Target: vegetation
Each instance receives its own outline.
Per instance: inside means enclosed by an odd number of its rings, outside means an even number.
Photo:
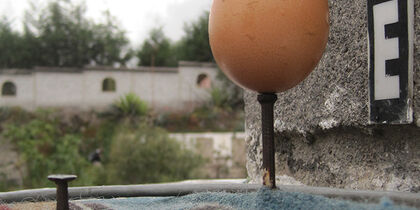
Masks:
[[[137,56],[139,59],[139,66],[177,66],[177,62],[175,53],[173,48],[169,39],[164,35],[162,27],[151,30],[150,37],[143,42],[141,49],[137,52]]]
[[[215,100],[215,98],[219,97],[223,98],[222,103],[223,101],[224,106],[227,106],[234,110],[244,110],[244,103],[243,96],[244,90],[229,79],[227,77],[221,70],[219,70],[217,76],[218,81],[220,81],[220,86],[219,90],[215,90],[218,92],[212,93],[212,100]]]
[[[182,145],[173,139],[169,138],[167,133],[163,128],[151,127],[142,124],[133,128],[121,128],[112,143],[110,155],[112,158],[109,162],[108,178],[118,184],[143,183],[149,183],[166,182],[179,180],[183,180],[194,177],[197,168],[202,164],[203,160],[200,156],[182,147]]]
[[[107,65],[124,65],[132,57],[132,52],[128,48],[129,43],[124,31],[120,28],[118,23],[115,18],[111,16],[109,12],[104,13],[105,21],[102,23],[96,23],[86,17],[86,8],[84,4],[76,5],[72,4],[71,1],[61,0],[49,1],[47,8],[38,9],[32,4],[32,9],[26,12],[24,23],[24,30],[23,34],[18,33],[11,30],[9,22],[4,17],[0,24],[0,47],[6,51],[2,50],[0,57],[0,67],[5,68],[30,68],[36,66],[52,66],[81,67],[88,64]]]
[[[159,27],[151,30],[149,37],[143,43],[137,54],[140,66],[176,66],[179,60],[205,62],[213,62],[213,57],[209,42],[208,27],[209,13],[205,11],[199,18],[199,19],[191,23],[185,25],[184,30],[185,34],[180,41],[173,43],[167,38],[163,32],[162,27]]]
[[[51,0],[45,8],[39,8],[33,3],[31,9],[27,11],[25,16],[23,33],[19,33],[11,29],[9,21],[4,16],[0,21],[0,46],[2,50],[0,54],[0,68],[31,68],[36,66],[69,67],[81,67],[92,64],[99,65],[125,65],[134,56],[138,57],[140,66],[177,66],[178,61],[182,60],[206,62],[214,62],[209,43],[208,30],[208,12],[203,13],[196,21],[186,24],[184,28],[185,34],[180,41],[173,43],[165,36],[161,26],[151,30],[149,38],[145,40],[139,49],[134,50],[129,47],[129,42],[124,31],[116,19],[108,11],[104,12],[103,21],[98,23],[86,18],[86,4],[74,4],[70,1],[64,0]]]
[[[26,175],[23,181],[24,185],[29,188],[44,186],[49,186],[49,181],[45,179],[46,176],[53,173],[60,173],[81,174],[85,171],[81,170],[81,169],[86,167],[88,163],[79,152],[78,148],[81,143],[81,138],[76,134],[68,133],[64,128],[60,128],[58,125],[57,119],[48,119],[48,116],[37,115],[40,117],[18,126],[16,125],[10,125],[6,128],[5,137],[12,140],[20,154],[26,170]],[[22,167],[20,170],[24,170]]]
[[[209,91],[210,99],[208,102],[188,113],[161,113],[155,120],[156,125],[164,127],[170,131],[174,132],[191,131],[243,131],[243,89],[230,81],[219,69],[217,77],[221,84],[219,87],[215,87]],[[182,60],[205,62],[214,62],[209,42],[208,27],[209,12],[204,12],[197,20],[185,25],[184,29],[185,35],[180,41],[172,45],[169,39],[165,37],[161,28],[151,30],[150,38],[145,41],[137,56],[140,61],[139,65],[156,66],[171,66],[176,65],[177,61]],[[151,59],[155,61],[152,65]],[[172,60],[176,60],[175,64]]]
[[[47,174],[62,173],[78,174],[79,178],[72,185],[133,184],[181,180],[193,177],[203,160],[200,156],[186,149],[179,143],[168,136],[166,130],[173,132],[188,131],[243,131],[243,111],[242,90],[227,79],[220,71],[219,76],[223,86],[209,90],[210,100],[188,113],[162,113],[158,116],[152,115],[148,105],[134,94],[128,94],[118,100],[104,112],[83,116],[66,117],[56,110],[39,110],[35,112],[27,112],[18,108],[0,108],[0,144],[11,144],[19,155],[16,165],[23,177],[21,187],[2,181],[7,179],[4,173],[0,173],[0,191],[18,188],[37,188],[55,185],[46,179]],[[161,28],[152,30],[148,39],[144,41],[140,49],[133,50],[128,47],[129,43],[124,31],[120,27],[116,19],[108,12],[104,12],[104,21],[99,23],[92,21],[85,16],[86,9],[84,5],[76,5],[67,0],[51,0],[46,8],[38,9],[34,6],[26,15],[23,33],[13,32],[7,19],[0,19],[0,68],[32,68],[36,66],[49,66],[80,67],[91,64],[102,65],[124,65],[134,56],[139,57],[139,65],[150,66],[176,66],[179,60],[213,62],[208,39],[208,13],[204,13],[199,19],[185,26],[185,36],[178,42],[173,43],[164,34]],[[92,164],[87,157],[98,148],[101,149],[101,164]]]
[[[181,180],[191,178],[203,161],[200,156],[185,148],[178,142],[170,138],[164,129],[151,126],[147,122],[146,104],[133,94],[129,94],[115,103],[112,107],[120,107],[127,114],[118,115],[121,119],[117,121],[105,118],[96,123],[92,123],[98,120],[82,119],[77,116],[67,119],[58,112],[53,110],[39,110],[33,114],[19,109],[10,109],[4,108],[0,109],[0,118],[2,134],[0,140],[2,144],[10,142],[19,154],[19,159],[15,164],[23,176],[23,186],[0,185],[0,191],[18,188],[40,188],[55,185],[46,179],[47,175],[60,173],[71,174],[76,174],[80,177],[72,184],[76,185],[134,184]],[[91,164],[88,159],[90,153],[99,147],[102,151],[100,165]],[[136,123],[132,123],[131,119],[137,118]],[[0,174],[0,179],[5,179],[4,174]]]
[[[244,121],[243,102],[242,98],[238,103],[236,100],[232,100],[233,97],[229,95],[227,91],[222,91],[222,88],[216,87],[209,90],[210,100],[200,106],[197,107],[190,112],[172,113],[162,113],[155,118],[155,125],[163,127],[172,132],[190,132],[219,131],[243,131],[244,127]]]
[[[204,12],[197,20],[184,26],[185,35],[178,44],[177,47],[178,48],[177,53],[179,53],[179,60],[195,61],[204,62],[213,62],[213,57],[209,42],[208,26],[209,16],[209,12]]]
[[[12,30],[9,23],[7,19],[3,18],[0,22],[0,49],[2,49],[0,52],[0,68],[13,67],[22,67],[20,68],[28,67],[28,62],[26,62],[26,59],[29,59],[31,53],[27,50],[31,44],[31,37],[26,36],[22,36],[18,33]]]
[[[147,120],[147,116],[149,112],[149,109],[147,104],[139,98],[136,94],[132,93],[128,93],[120,98],[120,99],[111,105],[109,109],[101,114],[101,116],[110,120],[115,121],[121,121],[125,120],[131,123],[136,123]]]

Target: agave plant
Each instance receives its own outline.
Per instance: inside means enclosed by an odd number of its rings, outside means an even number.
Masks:
[[[110,109],[101,114],[101,116],[108,118],[110,118],[117,121],[122,121],[127,120],[131,122],[136,121],[138,121],[147,117],[149,110],[147,103],[140,99],[136,94],[132,93],[129,93],[121,97],[111,105]]]

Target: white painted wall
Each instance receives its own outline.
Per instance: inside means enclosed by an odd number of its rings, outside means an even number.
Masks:
[[[36,91],[35,90],[34,77],[31,75],[18,74],[16,75],[1,75],[0,78],[0,89],[3,84],[8,81],[12,82],[17,86],[17,90],[16,90],[18,97],[10,96],[0,96],[0,106],[13,106],[18,104],[20,106],[27,109],[31,109],[34,107],[35,99],[35,95]]]
[[[124,71],[84,71],[82,80],[84,81],[84,91],[82,90],[83,99],[82,103],[84,106],[84,108],[101,107],[99,108],[105,107],[111,104],[116,100],[125,94],[131,92],[131,82],[132,72]],[[115,92],[106,92],[102,91],[102,82],[107,78],[111,78],[115,80],[116,84],[116,88]]]
[[[199,104],[208,99],[209,96],[208,91],[197,86],[196,81],[199,74],[204,73],[208,75],[212,81],[216,80],[217,71],[215,67],[207,64],[193,63],[188,63],[188,67],[181,64],[179,68],[169,68],[152,70],[151,68],[142,68],[130,70],[125,69],[121,70],[115,69],[90,69],[78,70],[48,69],[20,70],[0,70],[0,89],[3,85],[5,81],[12,81],[17,86],[17,92],[16,96],[0,96],[0,106],[20,106],[27,109],[34,109],[40,107],[75,107],[83,109],[104,108],[108,106],[125,94],[132,92],[138,95],[141,99],[146,101],[150,106],[157,110],[187,110],[192,108],[192,106]],[[102,92],[102,83],[105,78],[113,78],[116,82],[116,92]]]
[[[185,144],[189,149],[194,149],[194,144],[201,139],[212,139],[213,143],[213,150],[219,152],[221,156],[232,156],[232,149],[235,145],[233,143],[233,139],[242,139],[245,141],[246,136],[244,132],[235,132],[237,133],[230,132],[218,133],[210,132],[208,133],[170,133],[170,137],[175,139]]]
[[[189,108],[194,106],[198,103],[205,101],[210,95],[208,89],[203,89],[198,87],[197,83],[197,77],[201,74],[205,74],[210,77],[213,85],[217,85],[217,78],[216,80],[217,72],[217,68],[209,66],[205,66],[198,68],[192,65],[187,65],[179,67],[180,87],[180,95],[181,99],[185,102],[184,106]]]
[[[38,107],[67,107],[78,106],[82,102],[83,84],[83,74],[69,73],[58,73],[54,72],[48,73],[43,72],[39,72],[34,75],[35,80],[35,84],[36,98],[35,105]],[[17,85],[17,89],[20,89],[19,85]],[[18,93],[17,95],[18,99],[20,96]]]

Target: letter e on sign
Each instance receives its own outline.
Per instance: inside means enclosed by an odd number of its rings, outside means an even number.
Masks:
[[[368,0],[368,21],[369,43],[369,80],[370,102],[370,123],[393,124],[399,124],[410,123],[413,121],[412,110],[413,81],[412,77],[413,67],[413,40],[414,34],[413,30],[414,10],[413,0]]]

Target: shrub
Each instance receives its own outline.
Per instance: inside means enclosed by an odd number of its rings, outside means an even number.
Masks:
[[[22,122],[26,122],[34,117],[33,114],[30,113],[26,111],[19,107],[0,107],[0,132],[1,130],[1,126],[9,122],[17,122],[15,123]]]
[[[113,142],[109,156],[109,163],[106,167],[108,172],[108,182],[115,184],[131,184],[152,183],[174,181],[187,179],[193,177],[197,168],[202,164],[203,160],[200,156],[188,150],[175,140],[170,138],[164,129],[146,126],[144,123],[135,128],[120,128],[114,137]]]
[[[79,135],[68,132],[60,126],[59,120],[55,117],[51,117],[49,113],[38,113],[37,117],[28,121],[27,123],[17,124],[9,124],[5,126],[4,137],[12,141],[16,146],[17,150],[20,155],[21,161],[25,163],[25,169],[26,173],[23,182],[25,187],[33,188],[38,187],[52,186],[54,184],[45,179],[49,174],[64,173],[83,175],[83,168],[87,166],[88,162],[79,154],[79,147],[83,140]]]
[[[224,91],[220,88],[216,87],[210,90],[210,95],[211,97],[209,103],[210,106],[215,108],[224,109],[228,111],[229,111],[232,109],[229,103],[229,95]]]
[[[101,116],[117,121],[127,120],[131,122],[138,122],[145,119],[148,113],[149,109],[147,103],[141,100],[136,94],[132,93],[128,93],[112,104],[109,110],[101,114]]]

